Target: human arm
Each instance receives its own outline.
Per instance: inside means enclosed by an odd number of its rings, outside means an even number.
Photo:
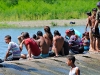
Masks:
[[[12,43],[11,41],[8,45],[8,49],[6,53],[4,61],[5,60],[6,60],[9,55],[10,51],[11,49],[12,51]]]
[[[24,39],[20,44],[19,49],[20,47],[21,52],[22,51],[24,42],[26,41]]]
[[[55,38],[53,38],[53,45],[52,49],[55,53],[57,57],[58,55],[58,51],[56,45],[57,42]]]
[[[87,28],[89,24],[89,20],[90,20],[88,17],[87,22],[85,29],[85,32],[87,32]]]
[[[94,28],[98,27],[98,22],[100,21],[96,20],[94,27]]]
[[[76,75],[80,75],[80,71],[78,67],[76,70]]]
[[[30,45],[29,43],[26,47],[28,52],[29,58],[30,60],[31,56],[31,50]]]
[[[21,35],[17,37],[18,40],[18,44],[21,44],[22,40],[21,37],[22,39],[22,35]]]
[[[6,53],[5,59],[3,60],[6,60],[9,55],[9,50],[10,52],[9,48],[8,51]]]

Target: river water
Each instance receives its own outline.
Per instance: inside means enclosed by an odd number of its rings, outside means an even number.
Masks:
[[[8,45],[5,43],[4,38],[6,35],[11,35],[12,39],[12,41],[16,42],[17,44],[18,42],[17,38],[21,33],[22,32],[29,32],[31,38],[33,34],[37,34],[35,33],[39,30],[43,32],[44,34],[44,30],[43,27],[38,27],[36,28],[18,28],[10,29],[12,28],[8,29],[10,28],[6,29],[0,29],[0,58],[4,58],[5,55],[7,50]],[[51,31],[53,34],[54,30],[59,30],[59,31],[63,37],[64,35],[65,37],[65,33],[66,29],[73,28],[77,30],[81,33],[83,33],[85,30],[85,26],[59,26],[55,27],[51,27]],[[27,52],[24,47],[24,51],[23,49],[22,53],[27,53]]]

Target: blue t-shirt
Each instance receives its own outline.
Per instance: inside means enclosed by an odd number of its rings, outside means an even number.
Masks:
[[[19,47],[16,43],[12,42],[11,41],[8,45],[8,51],[9,49],[12,54],[12,57],[15,58],[20,58],[21,52]]]

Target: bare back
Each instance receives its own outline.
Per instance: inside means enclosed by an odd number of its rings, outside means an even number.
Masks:
[[[39,41],[38,39],[39,43],[39,46],[42,53],[43,54],[48,54],[49,50],[49,47],[46,43],[44,37],[40,37]]]
[[[52,41],[53,37],[52,34],[45,33],[47,34],[43,34],[45,35],[43,36],[48,46],[51,47],[52,45]]]
[[[62,50],[64,42],[64,38],[61,36],[55,36],[53,39],[53,48],[51,49],[55,50],[55,49],[59,52]]]

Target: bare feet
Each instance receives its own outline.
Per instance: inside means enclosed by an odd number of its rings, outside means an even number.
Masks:
[[[53,56],[56,57],[61,57],[61,55],[55,55],[57,56]]]

